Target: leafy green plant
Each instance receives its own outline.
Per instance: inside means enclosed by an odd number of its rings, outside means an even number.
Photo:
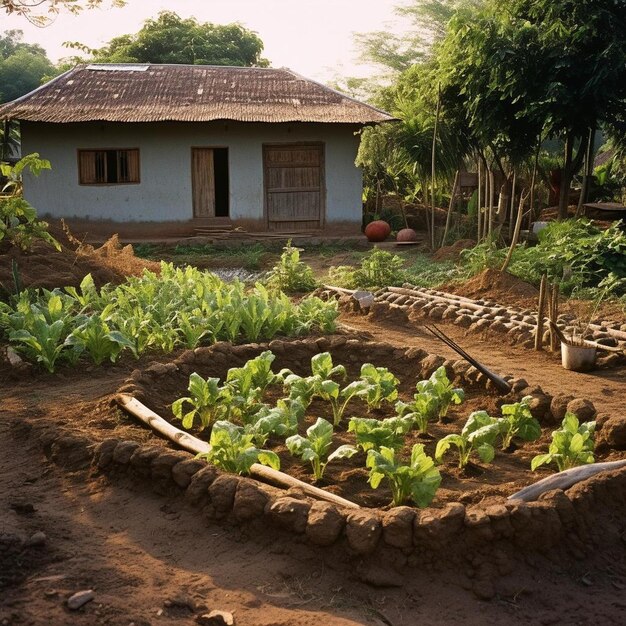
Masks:
[[[228,472],[239,474],[248,474],[252,465],[257,462],[277,470],[280,468],[280,459],[273,451],[256,448],[253,442],[255,436],[245,432],[244,428],[227,421],[218,421],[213,424],[209,443],[211,447],[210,452],[198,456]]]
[[[442,366],[435,371],[428,380],[419,381],[416,386],[417,391],[412,402],[408,403],[402,401],[396,402],[396,410],[399,415],[412,417],[419,432],[426,433],[428,429],[428,423],[438,417],[444,418],[451,404],[460,404],[464,399],[464,391],[460,388],[454,388],[448,378],[444,367]]]
[[[362,364],[360,375],[360,379],[350,384],[343,390],[342,395],[349,398],[354,395],[364,400],[367,404],[369,409],[375,408],[379,408],[383,402],[392,402],[397,399],[398,393],[397,388],[399,381],[394,374],[384,367],[377,367],[369,363]]]
[[[562,471],[580,465],[594,463],[594,435],[596,423],[593,421],[580,424],[576,415],[568,412],[563,419],[561,429],[555,430],[552,434],[552,440],[547,454],[538,455],[533,458],[531,464],[532,471],[545,464],[556,463],[558,470]]]
[[[352,417],[349,422],[348,432],[355,432],[356,445],[366,452],[371,449],[379,450],[383,447],[399,450],[404,444],[405,437],[413,425],[412,418],[394,417],[388,418],[381,420],[356,417]]]
[[[326,352],[315,355],[311,360],[311,376],[303,377],[293,374],[287,370],[281,373],[285,376],[284,383],[289,392],[290,398],[297,399],[307,408],[315,396],[330,403],[332,408],[334,426],[338,425],[350,400],[359,389],[350,385],[342,392],[340,384],[332,378],[346,378],[346,371],[343,365],[333,365],[332,354]]]
[[[268,386],[283,382],[283,375],[274,373],[271,368],[276,356],[269,349],[256,357],[247,361],[242,367],[228,369],[225,385],[230,392],[228,400],[232,408],[245,422],[250,413],[254,413],[254,407],[260,403],[264,392]]]
[[[415,444],[412,449],[409,465],[404,465],[396,459],[394,449],[382,446],[379,451],[372,449],[368,450],[366,465],[370,469],[369,482],[372,488],[377,489],[383,479],[388,480],[392,493],[392,506],[400,506],[411,500],[420,507],[426,507],[432,501],[441,482],[441,476],[431,457],[425,455],[423,444]]]
[[[464,391],[460,388],[455,388],[449,380],[446,373],[445,367],[441,366],[432,374],[428,380],[419,381],[416,386],[419,395],[425,393],[430,395],[436,398],[438,415],[440,419],[446,416],[450,405],[453,403],[457,405],[461,404],[464,399]]]
[[[268,274],[267,279],[268,285],[273,288],[290,293],[297,292],[306,292],[314,290],[318,284],[310,267],[300,260],[300,255],[301,249],[292,246],[290,239],[284,248],[279,261]]]
[[[514,437],[518,437],[526,441],[532,441],[538,439],[541,435],[541,427],[537,419],[532,416],[530,409],[529,403],[532,398],[531,396],[526,396],[519,402],[511,404],[506,404],[501,407],[502,418],[500,418],[500,434],[502,438],[502,449],[505,450],[509,448]]]
[[[95,364],[99,365],[106,359],[115,362],[124,348],[132,348],[133,343],[118,331],[112,331],[101,316],[95,315],[87,319],[85,323],[73,330],[71,334],[65,339],[64,345],[73,347],[80,353],[84,352],[88,353]]]
[[[65,325],[61,319],[50,323],[41,315],[37,315],[29,325],[29,329],[12,330],[9,334],[10,341],[22,346],[26,356],[40,363],[50,372],[54,371],[56,362],[64,348]]]
[[[194,372],[190,375],[188,388],[189,396],[177,399],[172,405],[172,411],[175,417],[181,420],[184,428],[188,429],[192,427],[196,418],[200,420],[201,427],[206,429],[222,418],[229,417],[229,406],[224,402],[229,398],[224,396],[224,390],[219,385],[219,378],[205,378]],[[186,405],[190,405],[190,409],[186,411]]]
[[[495,456],[494,442],[500,433],[500,424],[498,420],[488,415],[486,411],[474,411],[469,417],[460,434],[450,434],[438,441],[435,453],[436,460],[440,463],[443,457],[452,446],[457,447],[459,458],[459,468],[464,469],[468,463],[473,452],[477,453],[481,461],[489,464]]]
[[[276,435],[281,436],[292,435],[296,433],[300,422],[304,417],[305,413],[305,408],[298,400],[286,399],[279,399],[275,407],[270,407],[266,405],[262,405],[254,416],[254,420],[245,425],[245,432],[253,435],[255,444],[258,445],[264,445],[270,435]]]
[[[407,279],[403,269],[405,261],[400,257],[379,248],[375,248],[362,259],[360,267],[356,268],[345,266],[329,267],[329,278],[335,284],[349,288],[358,288],[371,289],[376,287],[395,286],[400,285]]]
[[[355,447],[348,445],[342,445],[329,454],[332,443],[333,425],[322,418],[318,418],[314,424],[307,429],[305,437],[296,434],[286,439],[286,445],[292,455],[301,457],[303,461],[311,463],[315,481],[320,481],[328,463],[336,459],[352,457],[357,451]]]

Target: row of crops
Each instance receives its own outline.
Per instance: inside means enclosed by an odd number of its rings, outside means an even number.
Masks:
[[[227,472],[246,474],[255,462],[280,469],[280,458],[273,450],[264,448],[271,436],[283,440],[290,454],[310,465],[314,481],[321,480],[328,463],[364,453],[371,487],[376,489],[384,479],[392,491],[392,504],[396,506],[410,502],[425,507],[433,500],[442,479],[438,466],[449,452],[456,450],[460,469],[464,468],[474,456],[487,464],[494,460],[496,445],[506,450],[514,440],[530,441],[538,439],[542,433],[539,422],[532,416],[527,397],[516,403],[501,406],[501,417],[492,417],[485,411],[472,412],[460,432],[447,435],[437,442],[433,459],[425,453],[423,444],[417,443],[407,450],[406,440],[411,430],[426,435],[430,422],[445,417],[451,404],[461,404],[464,399],[463,389],[453,387],[442,366],[427,380],[418,381],[413,399],[408,403],[398,399],[398,379],[386,368],[367,363],[362,365],[359,378],[348,382],[344,365],[334,365],[330,353],[321,353],[311,358],[311,373],[303,377],[285,369],[275,373],[271,370],[275,356],[267,350],[241,367],[229,369],[223,385],[216,377],[205,378],[193,372],[189,379],[188,396],[177,399],[172,405],[173,413],[187,429],[197,426],[206,432],[210,429],[210,451],[202,456]],[[560,470],[594,461],[594,421],[580,424],[576,416],[568,412],[560,429],[554,432],[548,452],[533,458],[532,470],[546,463],[555,463]],[[383,419],[350,417],[346,430],[353,435],[353,444],[332,445],[338,429],[345,429],[344,419],[348,406],[357,399],[366,405],[368,412],[387,404],[393,407],[395,415]],[[328,418],[320,417],[303,433],[306,412],[315,398],[324,401]],[[284,396],[271,405],[263,401],[269,389],[282,389]]]
[[[316,332],[329,333],[334,331],[338,311],[336,303],[322,301],[315,297],[307,297],[296,304],[278,290],[270,291],[260,283],[251,288],[238,281],[226,283],[213,274],[192,267],[176,268],[172,264],[162,263],[160,275],[145,270],[141,277],[132,277],[119,286],[106,285],[98,291],[91,276],[87,275],[78,288],[24,290],[9,303],[0,303],[0,331],[15,349],[27,359],[38,363],[52,373],[59,363],[75,364],[80,358],[87,358],[99,365],[107,360],[114,362],[126,350],[138,358],[148,350],[168,353],[178,348],[192,348],[222,340],[233,342],[268,340],[277,335],[295,336]]]

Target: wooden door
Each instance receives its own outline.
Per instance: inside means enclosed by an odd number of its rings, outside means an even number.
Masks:
[[[321,144],[300,145],[292,144],[264,146],[264,177],[267,224],[269,230],[286,231],[314,230],[323,227],[325,197],[323,147]]]
[[[192,148],[192,191],[193,213],[194,218],[206,218],[215,216],[215,187],[214,158],[213,149],[209,148]]]

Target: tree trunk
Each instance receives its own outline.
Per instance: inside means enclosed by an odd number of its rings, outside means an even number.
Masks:
[[[482,164],[479,158],[477,164],[478,187],[477,192],[477,243],[480,243],[482,238],[482,214],[481,210],[482,198]]]
[[[583,215],[583,205],[588,201],[589,181],[593,173],[593,163],[595,136],[596,132],[595,129],[589,129],[589,132],[586,151],[585,152],[584,173],[581,191],[576,213],[576,217]]]
[[[459,184],[460,174],[459,170],[457,169],[455,176],[446,220],[444,232],[441,243],[440,247],[444,247],[449,228],[450,222]]]
[[[573,141],[573,137],[571,133],[568,133],[566,137],[565,146],[565,152],[564,156],[565,160],[564,166],[561,171],[560,193],[558,211],[558,219],[566,219],[568,215],[569,196],[572,176],[572,163]]]
[[[515,226],[507,256],[503,265],[501,268],[501,272],[505,272],[507,269],[513,256],[514,250],[518,242],[522,223],[524,205],[527,195],[523,189],[520,194],[520,198]]]

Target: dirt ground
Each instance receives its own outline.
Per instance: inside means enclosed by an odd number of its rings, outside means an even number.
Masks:
[[[405,580],[389,579],[390,587],[379,587],[366,572],[372,565],[355,560],[347,563],[331,550],[317,551],[282,535],[251,537],[233,527],[212,525],[180,499],[165,499],[137,486],[66,471],[48,462],[37,444],[13,425],[25,416],[62,421],[82,418],[74,407],[112,393],[137,364],[131,361],[110,367],[55,375],[36,374],[28,381],[0,381],[0,438],[0,539],[14,534],[26,539],[38,530],[46,533],[45,545],[32,547],[15,557],[0,540],[0,570],[11,573],[14,579],[0,593],[0,624],[106,624],[126,626],[193,623],[194,616],[215,608],[233,612],[238,625],[374,625],[521,624],[622,624],[626,618],[626,550],[610,545],[591,559],[567,565],[533,556],[520,563],[510,578],[510,592],[489,602],[478,601],[468,589],[467,581],[442,564],[414,570],[414,576]],[[468,350],[496,370],[521,375],[550,392],[565,391],[592,398],[601,411],[623,411],[623,369],[597,375],[571,374],[538,355],[517,359],[509,346],[487,346],[474,337],[464,343]],[[416,329],[407,335],[406,328],[374,326],[362,318],[350,317],[343,321],[399,346],[416,345],[445,355],[445,348]],[[80,589],[95,589],[95,600],[78,611],[70,613],[63,604],[67,597]]]
[[[488,602],[478,600],[471,590],[471,573],[454,571],[443,562],[412,569],[407,577],[372,575],[381,564],[344,558],[344,553],[310,548],[296,539],[271,530],[253,536],[234,526],[212,524],[179,497],[167,498],[154,494],[141,485],[63,469],[47,460],[40,445],[20,425],[24,419],[39,419],[58,423],[88,421],[85,408],[116,390],[138,364],[130,359],[113,366],[64,369],[54,375],[36,373],[16,381],[0,370],[0,625],[88,625],[139,626],[195,623],[196,616],[217,609],[233,612],[237,626],[376,625],[396,626],[466,624],[622,624],[626,622],[626,556],[624,544],[604,546],[589,559],[567,563],[533,554],[519,560],[507,579],[507,591]],[[623,414],[626,367],[589,374],[568,373],[552,358],[474,335],[466,336],[460,328],[446,325],[446,331],[471,354],[495,371],[520,376],[552,393],[567,393],[592,399],[600,414]],[[343,323],[400,347],[417,346],[444,356],[453,356],[449,349],[416,326],[373,323],[361,317],[344,316]],[[70,612],[64,603],[72,593],[93,588],[96,598],[78,611]],[[127,267],[114,267],[115,273],[126,273]],[[63,273],[74,274],[74,264]],[[43,266],[34,275],[46,275]]]

